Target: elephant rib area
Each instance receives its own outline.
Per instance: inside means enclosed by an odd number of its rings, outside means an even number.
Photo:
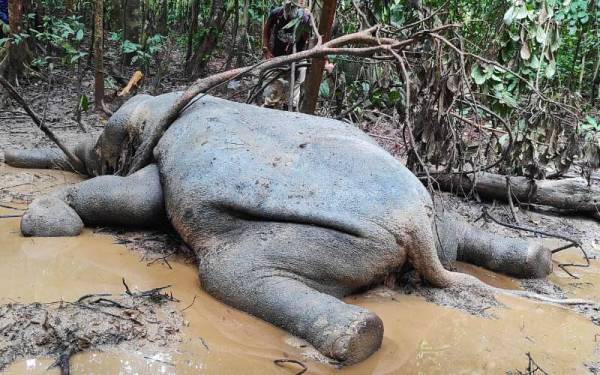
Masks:
[[[416,212],[423,211],[424,204],[430,204],[428,193],[418,179],[359,130],[349,125],[334,120],[255,107],[213,98],[206,97],[197,101],[180,116],[163,135],[155,152],[159,166],[167,211],[172,222],[190,245],[204,241],[210,242],[220,233],[236,229],[237,221],[272,221],[313,225],[334,230],[359,237],[367,237],[382,231],[396,232],[397,223]]]

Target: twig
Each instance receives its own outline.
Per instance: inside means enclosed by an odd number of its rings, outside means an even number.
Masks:
[[[528,358],[528,366],[525,373],[518,370],[516,371],[521,375],[537,375],[538,370],[543,375],[550,375],[538,365],[532,357],[530,352],[527,352],[526,354]]]
[[[3,204],[0,204],[0,207],[4,208],[9,209],[20,211],[25,211],[25,209],[15,207]],[[2,189],[4,189],[3,187]]]
[[[204,339],[200,336],[199,338],[202,344],[207,350],[207,351],[211,351],[210,350],[207,344]]]
[[[301,370],[294,375],[301,375],[305,373],[308,369],[306,365],[303,363],[297,360],[291,359],[277,359],[273,361],[275,365],[280,366],[278,367],[283,367],[282,365],[285,363],[291,363],[296,364],[302,367],[302,370]]]
[[[356,11],[364,23],[365,26],[367,27],[371,27],[371,25],[366,15],[360,8],[360,6],[357,2],[357,0],[352,0],[352,3]]]
[[[172,269],[172,267],[168,261],[168,259],[167,258],[175,254],[177,252],[173,251],[175,252],[172,252],[163,256],[159,257],[156,258],[147,263],[147,266],[150,266],[158,261],[162,261],[170,268],[168,269]]]
[[[175,367],[175,364],[174,364],[170,362],[165,361],[153,358],[148,356],[144,356],[143,358],[160,363],[170,366]]]
[[[122,282],[124,286],[126,289],[126,294],[130,296],[132,296],[132,293],[125,280],[123,276],[122,281]]]
[[[521,224],[519,222],[513,202],[512,195],[512,190],[511,185],[510,176],[505,176],[506,180],[507,192],[507,198],[509,205],[510,210],[513,217],[513,219],[517,225]]]
[[[192,302],[192,303],[180,311],[181,312],[182,312],[192,307],[196,300],[197,296],[195,294]]]

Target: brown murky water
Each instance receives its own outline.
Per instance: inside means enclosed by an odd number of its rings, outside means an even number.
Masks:
[[[130,287],[143,290],[169,284],[182,309],[194,304],[183,312],[187,323],[183,332],[185,340],[171,352],[126,352],[117,348],[101,353],[85,353],[76,355],[72,360],[72,373],[77,374],[224,374],[293,374],[298,368],[291,366],[282,369],[273,364],[273,359],[290,358],[302,360],[309,368],[308,374],[503,374],[509,370],[525,370],[527,363],[525,353],[529,352],[546,371],[552,374],[569,374],[588,373],[583,364],[597,360],[595,336],[600,334],[600,329],[583,317],[564,309],[514,298],[498,297],[507,307],[490,310],[498,319],[488,319],[469,315],[463,312],[429,303],[418,297],[402,295],[387,290],[347,298],[348,302],[366,307],[377,313],[385,323],[385,336],[381,350],[359,365],[339,370],[303,356],[309,350],[300,348],[293,337],[281,330],[214,300],[200,289],[196,267],[171,260],[172,269],[160,264],[149,266],[139,260],[139,255],[113,242],[113,237],[86,230],[83,235],[73,238],[25,238],[19,235],[19,218],[0,219],[0,276],[0,303],[66,300],[74,300],[84,294],[100,292],[119,293],[123,291],[122,276],[126,279]],[[17,184],[28,174],[29,183],[3,190],[23,193],[0,202],[4,206],[24,207],[31,195],[37,196],[49,186],[78,180],[70,174],[50,171],[17,170],[1,165],[0,170],[0,189]],[[600,266],[594,261],[593,268],[575,271],[583,277],[575,281],[558,272],[550,278],[574,296],[600,299],[600,293],[594,285],[600,285]],[[10,366],[7,372],[11,374],[57,374],[58,370],[45,371],[53,360],[49,359],[26,359]],[[516,280],[468,265],[460,265],[463,271],[475,274],[489,283],[503,288],[518,288]],[[0,207],[0,215],[13,214],[18,211]],[[576,257],[576,252],[561,254],[561,258]]]

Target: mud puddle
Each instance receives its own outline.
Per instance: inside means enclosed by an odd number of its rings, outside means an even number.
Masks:
[[[164,264],[140,262],[140,254],[114,243],[116,238],[87,229],[81,236],[73,238],[25,238],[19,235],[19,218],[0,219],[0,278],[0,303],[21,302],[48,302],[62,299],[71,301],[89,293],[123,293],[122,277],[132,289],[145,290],[169,284],[184,316],[183,341],[170,349],[138,352],[114,347],[102,352],[80,353],[71,358],[72,374],[195,374],[199,373],[294,374],[300,369],[294,364],[281,368],[274,365],[272,360],[286,358],[301,360],[309,369],[308,374],[497,374],[526,369],[528,351],[544,370],[551,374],[569,374],[588,373],[584,364],[598,361],[596,337],[600,329],[584,317],[568,310],[515,298],[498,297],[507,308],[491,308],[496,319],[477,317],[458,310],[435,305],[415,296],[404,295],[382,288],[363,295],[348,297],[347,302],[366,307],[377,313],[385,323],[385,334],[382,349],[361,364],[340,370],[309,358],[316,353],[285,332],[217,301],[204,293],[200,287],[195,266],[174,259],[169,261],[171,268]],[[60,172],[16,169],[0,166],[1,205],[22,209],[28,201],[56,184],[72,182],[78,178]],[[591,268],[574,270],[582,279],[574,280],[559,271],[550,278],[572,297],[600,298],[595,286],[600,284],[600,266],[594,260]],[[11,365],[8,374],[59,374],[57,369],[46,371],[54,358],[28,358]],[[516,280],[468,265],[460,265],[461,270],[475,274],[489,283],[503,288],[517,288],[520,284]],[[9,215],[19,211],[0,206],[0,215]],[[31,179],[28,184],[10,188],[24,178]],[[569,251],[560,257],[576,257],[578,253]]]

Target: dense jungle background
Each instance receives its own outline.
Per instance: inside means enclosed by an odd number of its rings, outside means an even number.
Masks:
[[[405,45],[394,53],[356,50],[359,40],[352,41],[345,51],[334,52],[329,58],[336,68],[323,76],[322,56],[314,57],[303,95],[301,111],[351,121],[373,135],[403,159],[414,172],[421,175],[492,171],[509,176],[523,176],[528,179],[559,178],[570,173],[584,176],[591,184],[593,171],[600,163],[600,123],[598,112],[600,77],[600,2],[583,0],[565,1],[356,1],[313,1],[306,3],[325,41],[377,26],[377,38],[393,39]],[[76,121],[82,128],[100,126],[97,120],[82,120],[82,113],[99,110],[102,117],[114,112],[130,94],[145,92],[156,94],[182,88],[199,78],[233,68],[254,64],[262,58],[262,27],[270,9],[280,4],[269,1],[201,1],[134,0],[98,1],[22,1],[9,1],[10,26],[4,24],[0,47],[0,73],[25,96],[36,91],[46,103],[61,91],[69,111],[61,122]],[[260,77],[239,76],[212,90],[213,94],[260,104],[260,91],[273,76],[273,71],[261,72]],[[318,43],[314,32],[311,45]],[[53,106],[42,105],[38,112]]]

